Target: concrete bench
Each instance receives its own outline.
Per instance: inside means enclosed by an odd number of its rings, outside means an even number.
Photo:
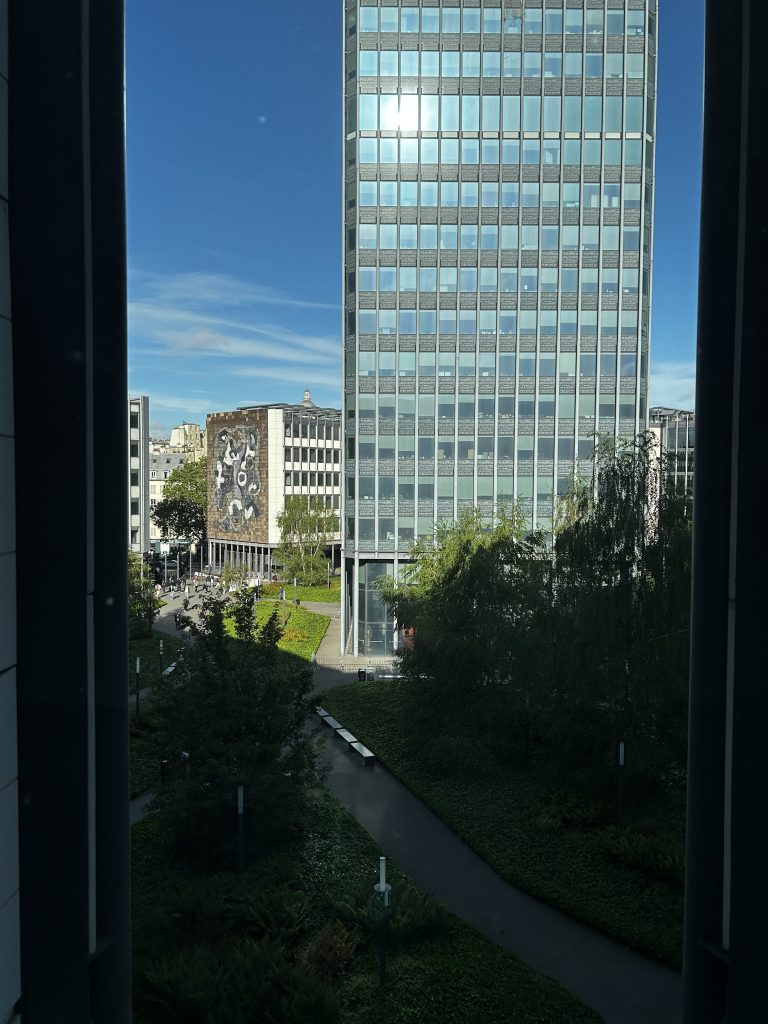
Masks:
[[[342,728],[341,724],[336,721],[335,719],[328,715],[321,720],[330,728],[335,731]]]
[[[336,735],[350,745],[351,745],[357,742],[357,739],[347,730],[343,728],[336,729]]]
[[[329,717],[329,712],[319,706],[317,706],[315,710],[317,715],[321,718],[325,718]]]
[[[172,662],[162,673],[163,676],[170,676],[175,671],[176,667],[176,662]]]
[[[360,742],[354,742],[350,744],[350,749],[355,751],[362,759],[366,767],[367,766],[372,766],[375,760],[375,755]]]

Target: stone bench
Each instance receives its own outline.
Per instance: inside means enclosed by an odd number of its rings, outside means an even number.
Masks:
[[[333,730],[336,731],[342,728],[341,724],[336,721],[336,720],[329,715],[321,719],[323,723]]]
[[[361,743],[358,741],[350,744],[350,749],[362,758],[364,765],[369,767],[372,766],[375,760],[375,755]]]
[[[343,728],[336,729],[336,734],[340,739],[344,740],[347,744],[351,745],[357,742],[357,739],[347,730]]]

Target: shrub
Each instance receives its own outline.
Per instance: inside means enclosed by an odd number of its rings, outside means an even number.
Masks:
[[[444,933],[452,927],[451,916],[444,906],[420,891],[403,890],[393,900],[388,917],[388,939],[394,946],[403,946]],[[368,886],[358,890],[336,904],[335,909],[339,917],[373,935],[377,935],[381,926],[380,904]]]
[[[643,833],[631,830],[621,830],[612,827],[599,835],[599,845],[603,853],[614,862],[639,870],[649,877],[673,886],[682,886],[684,882],[685,853],[683,844],[674,838]]]
[[[360,932],[354,927],[340,921],[332,921],[314,935],[300,956],[300,961],[316,973],[324,977],[336,977],[351,966],[360,941]]]
[[[269,940],[256,941],[246,938],[227,946],[194,947],[162,958],[149,966],[140,982],[137,1001],[145,1019],[153,1024],[199,1024],[219,1024],[258,1019],[279,1024],[338,1024],[339,1011],[333,991],[328,984],[302,966],[289,962],[282,944]]]
[[[606,804],[600,801],[596,801],[573,793],[559,791],[550,795],[545,805],[539,820],[542,825],[549,828],[586,829],[591,829],[605,823],[610,814],[610,810]]]

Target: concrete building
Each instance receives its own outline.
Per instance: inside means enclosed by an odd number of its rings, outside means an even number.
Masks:
[[[142,554],[150,549],[150,486],[149,443],[149,399],[146,395],[128,399],[129,455],[128,504],[129,534],[129,549],[138,554]]]
[[[241,407],[237,411],[212,414],[207,417],[208,479],[208,562],[216,567],[226,564],[246,565],[263,575],[271,569],[274,551],[281,541],[276,517],[284,510],[286,498],[299,495],[323,500],[328,507],[338,511],[340,505],[341,439],[340,411],[336,409],[316,407],[307,389],[301,404],[266,404]],[[332,544],[334,565],[339,564],[339,535]]]
[[[695,436],[695,412],[664,407],[653,407],[650,411],[650,429],[658,436],[659,448],[667,457],[666,471],[675,488],[682,488],[692,493],[693,484]]]
[[[396,635],[373,585],[379,575],[396,573],[414,540],[432,536],[435,520],[451,520],[464,508],[479,507],[490,519],[499,503],[517,501],[531,527],[550,528],[555,496],[568,488],[577,470],[589,471],[594,431],[630,436],[647,426],[656,78],[656,0],[517,2],[510,8],[492,0],[422,5],[347,0],[345,4],[344,383],[345,477],[343,523],[345,582],[343,642],[353,654],[389,655]]]
[[[152,547],[156,549],[161,539],[161,533],[151,516],[156,506],[163,498],[166,481],[173,471],[188,462],[197,462],[206,457],[206,434],[198,424],[185,423],[171,430],[170,440],[151,439],[150,443],[149,464],[149,493],[150,515],[149,538]]]

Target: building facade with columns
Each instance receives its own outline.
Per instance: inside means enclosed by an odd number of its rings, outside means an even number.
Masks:
[[[236,411],[211,414],[207,417],[208,529],[208,563],[217,570],[226,565],[244,565],[263,576],[271,572],[274,566],[274,553],[281,540],[277,521],[288,497],[303,496],[320,500],[338,513],[340,504],[341,444],[341,415],[339,410],[315,406],[307,388],[302,402],[294,405],[279,403],[239,407]],[[332,564],[338,565],[340,541],[336,534],[331,545]]]
[[[376,580],[397,572],[416,541],[432,538],[437,520],[452,521],[465,509],[476,507],[491,521],[499,504],[515,501],[531,529],[551,530],[554,502],[579,473],[591,471],[594,432],[628,438],[647,427],[656,104],[656,0],[518,0],[511,6],[498,0],[448,0],[418,4],[406,0],[344,0],[344,425],[345,437],[343,642],[353,655],[391,655],[397,633],[379,598]]]

